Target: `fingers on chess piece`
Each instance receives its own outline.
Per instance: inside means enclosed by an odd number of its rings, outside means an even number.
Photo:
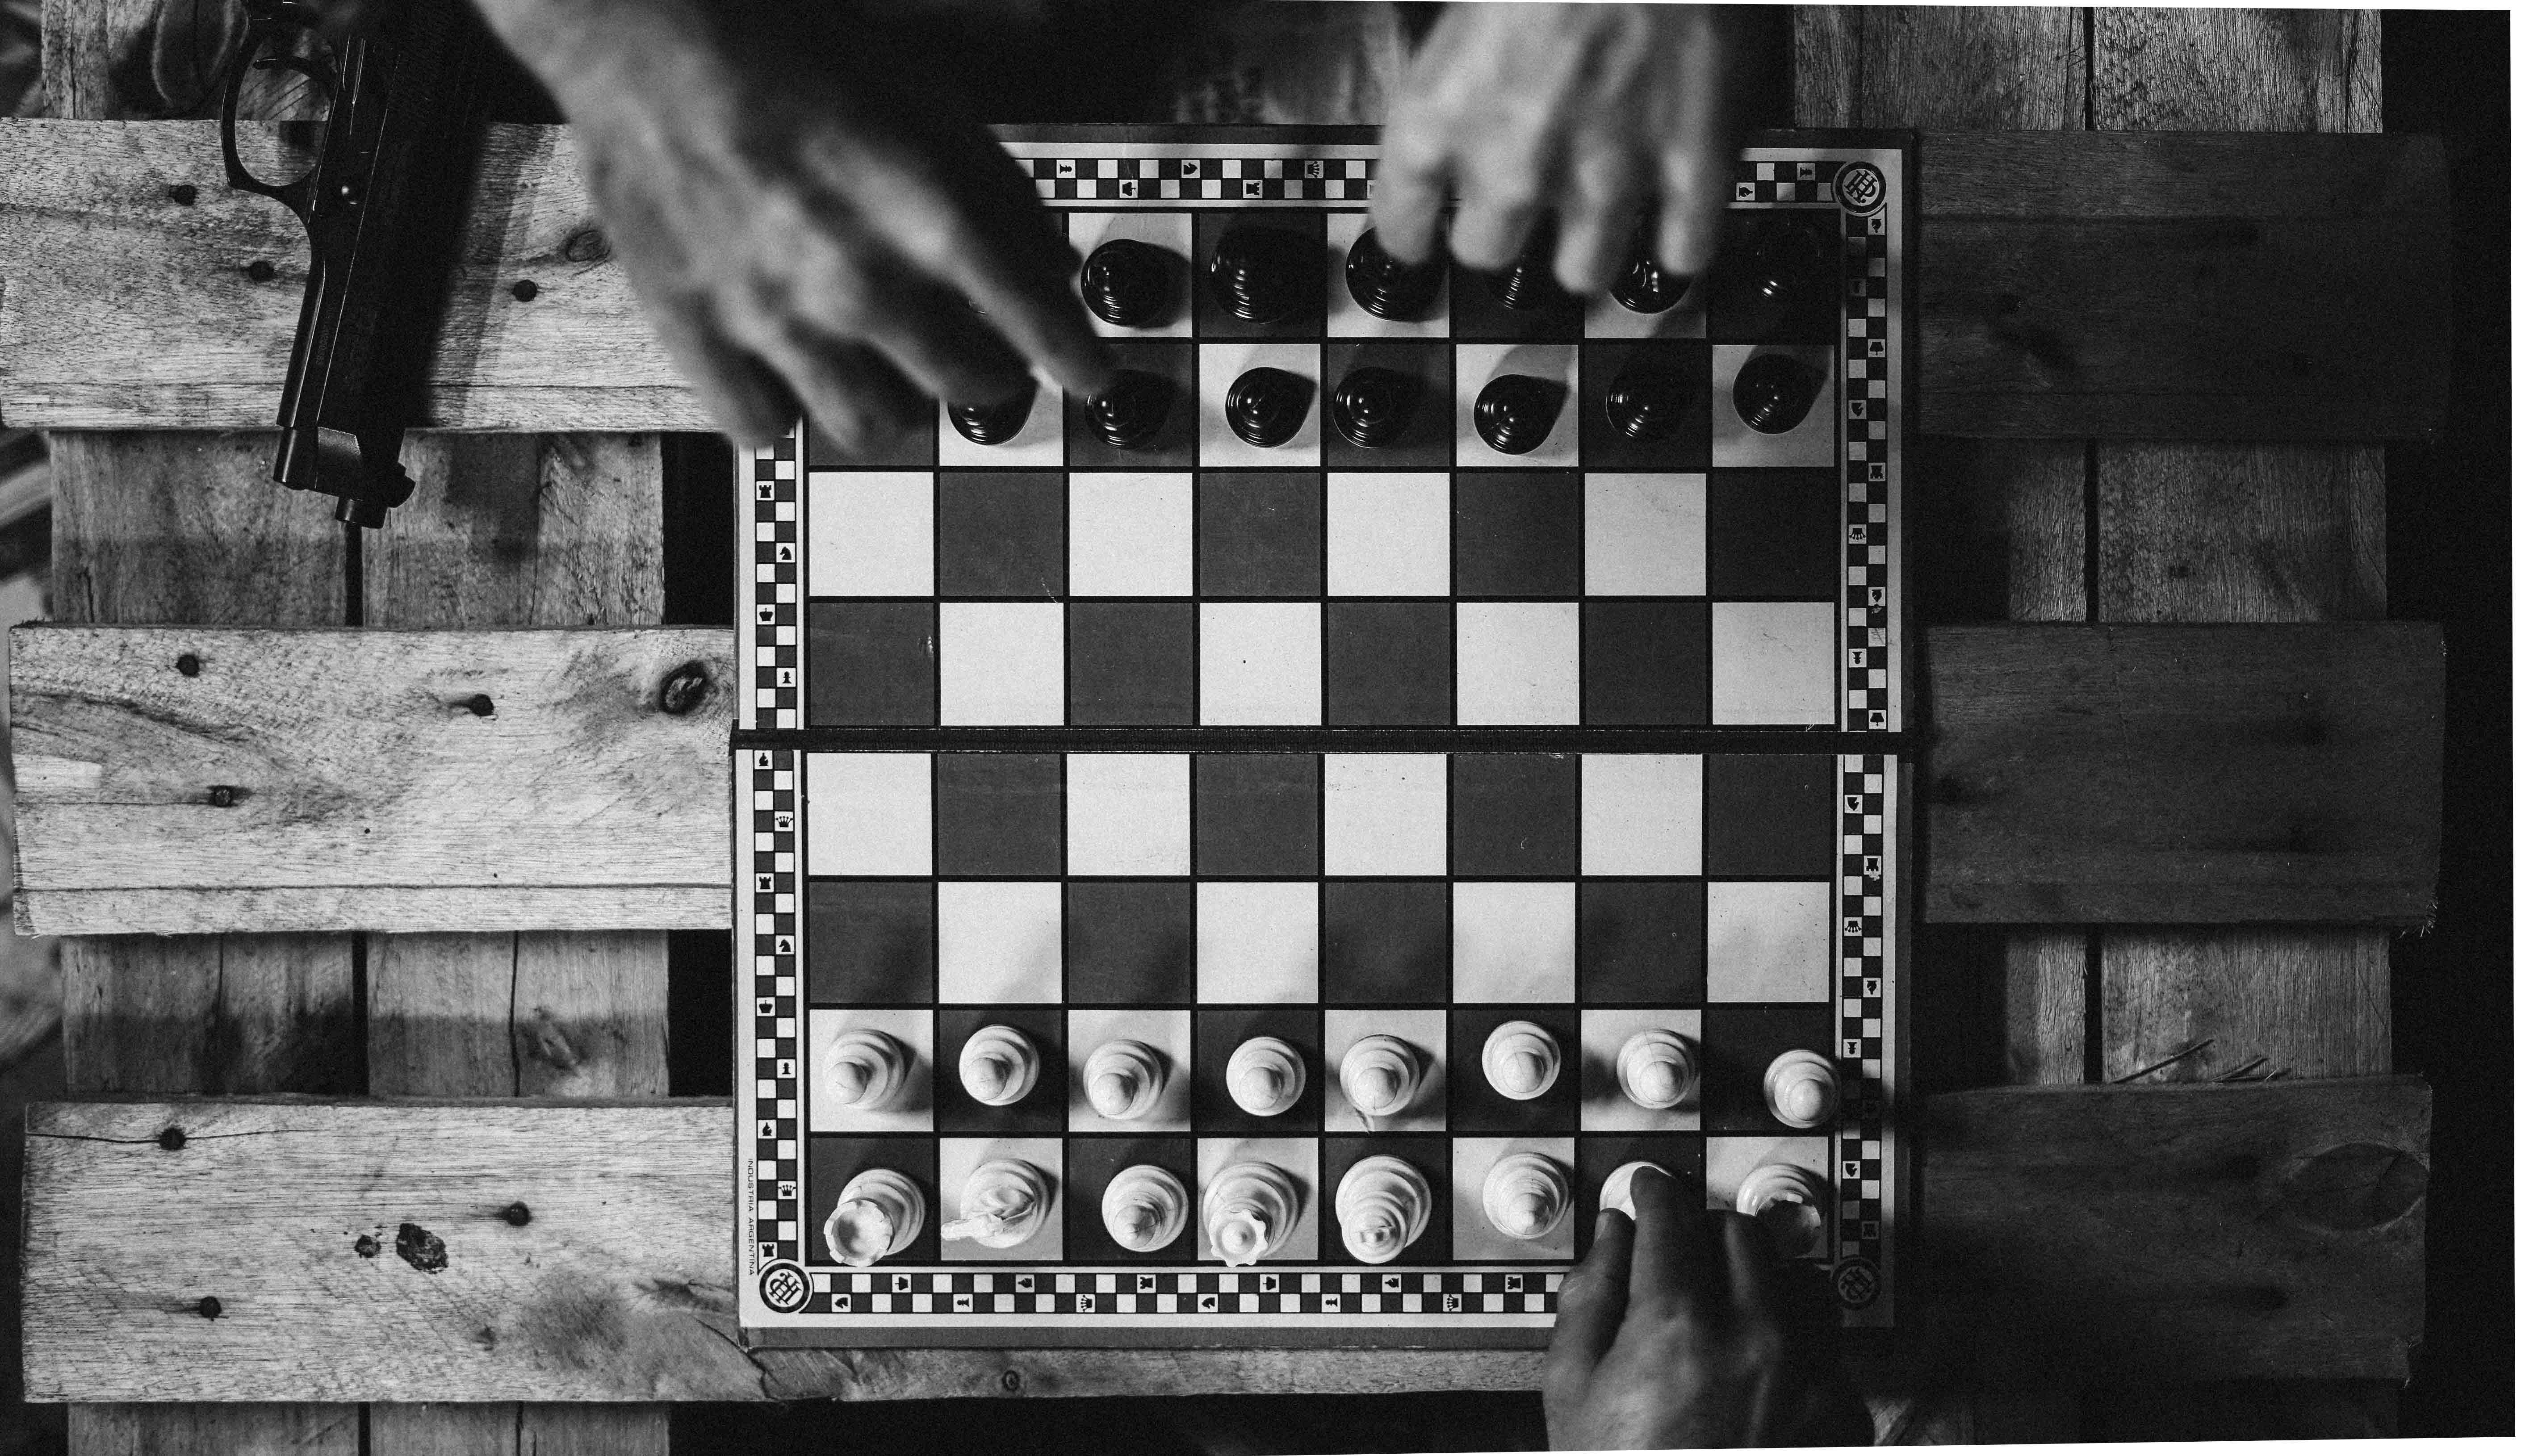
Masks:
[[[856,1173],[843,1187],[823,1230],[833,1260],[851,1267],[868,1267],[884,1257],[904,1251],[914,1240],[925,1219],[925,1196],[913,1180],[895,1169],[873,1168]]]
[[[1225,403],[1227,422],[1236,436],[1255,447],[1274,448],[1293,438],[1308,416],[1316,389],[1313,381],[1286,369],[1262,366],[1245,371],[1230,386]]]
[[[1086,400],[1086,419],[1093,429],[1107,444],[1122,450],[1141,451],[1153,445],[1169,419],[1177,393],[1172,382],[1149,370],[1120,369],[1102,391]]]
[[[1688,277],[1666,273],[1644,249],[1644,240],[1642,250],[1628,263],[1617,277],[1610,290],[1612,298],[1625,308],[1642,314],[1662,313],[1680,301],[1689,291],[1692,280]]]
[[[1776,1251],[1784,1258],[1801,1258],[1813,1250],[1824,1224],[1826,1193],[1823,1181],[1808,1169],[1785,1163],[1768,1163],[1757,1166],[1742,1182],[1735,1197],[1735,1210],[1762,1223]]]
[[[885,1031],[868,1027],[851,1027],[840,1032],[828,1049],[825,1068],[830,1088],[846,1109],[881,1110],[896,1106],[906,1082],[912,1056],[906,1045]]]
[[[1668,1176],[1673,1174],[1661,1164],[1643,1159],[1624,1163],[1608,1174],[1599,1192],[1598,1210],[1615,1209],[1636,1221],[1636,1212],[1632,1186],[1638,1169],[1653,1169]]]
[[[1223,232],[1208,264],[1208,282],[1215,298],[1228,314],[1246,323],[1275,323],[1295,316],[1321,302],[1324,267],[1322,245],[1314,237],[1281,229],[1236,225]]]
[[[1485,1076],[1492,1089],[1511,1100],[1528,1100],[1541,1096],[1557,1083],[1564,1062],[1560,1045],[1550,1032],[1537,1024],[1512,1020],[1494,1028],[1484,1043],[1481,1060]]]
[[[1038,394],[1038,384],[1034,380],[1027,389],[1008,400],[988,405],[947,405],[947,412],[955,430],[966,438],[980,445],[997,445],[1013,439],[1027,424]]]
[[[1330,404],[1333,420],[1341,436],[1355,446],[1379,449],[1397,440],[1415,414],[1426,389],[1419,376],[1403,371],[1369,364],[1351,371],[1332,394]]]
[[[1428,317],[1437,300],[1447,274],[1441,254],[1418,265],[1406,264],[1381,247],[1374,231],[1369,228],[1352,245],[1343,268],[1344,280],[1353,299],[1369,315],[1390,321],[1413,322]]]
[[[1123,1169],[1113,1176],[1102,1195],[1101,1210],[1105,1230],[1119,1247],[1134,1253],[1150,1253],[1165,1248],[1177,1238],[1189,1220],[1190,1198],[1184,1186],[1172,1172],[1152,1164],[1136,1164]]]
[[[1561,382],[1525,374],[1507,374],[1495,377],[1480,389],[1473,408],[1474,429],[1486,444],[1502,454],[1528,454],[1545,442],[1558,421],[1567,391]]]
[[[1162,1097],[1169,1069],[1163,1054],[1142,1041],[1118,1038],[1099,1045],[1087,1058],[1082,1076],[1088,1102],[1097,1114],[1109,1120],[1132,1121],[1150,1117]]]
[[[1427,1227],[1433,1209],[1433,1194],[1426,1178],[1414,1165],[1394,1156],[1380,1155],[1360,1159],[1342,1175],[1334,1195],[1334,1211],[1344,1246],[1353,1257],[1369,1264],[1388,1263],[1417,1241]]]
[[[1235,1103],[1252,1116],[1269,1117],[1286,1112],[1296,1104],[1305,1089],[1308,1069],[1301,1052],[1293,1045],[1275,1036],[1257,1036],[1240,1043],[1228,1060],[1226,1075],[1228,1090]]]
[[[1764,1083],[1765,1105],[1779,1122],[1796,1129],[1816,1129],[1832,1124],[1839,1108],[1838,1078],[1831,1061],[1818,1053],[1794,1048],[1777,1056],[1765,1072]]]
[[[1179,274],[1179,261],[1172,253],[1154,244],[1130,238],[1114,238],[1099,245],[1086,259],[1080,272],[1079,289],[1089,308],[1102,321],[1117,327],[1145,328],[1167,321],[1170,313]]]
[[[1495,293],[1500,303],[1509,311],[1528,312],[1547,306],[1565,296],[1553,273],[1552,234],[1548,227],[1538,229],[1514,264],[1495,281]]]
[[[1551,1236],[1569,1213],[1571,1196],[1570,1176],[1565,1166],[1543,1154],[1519,1151],[1496,1160],[1484,1177],[1481,1193],[1483,1212],[1494,1228],[1509,1237],[1529,1242]]]
[[[1293,1175],[1272,1163],[1245,1161],[1226,1165],[1209,1183],[1201,1199],[1201,1222],[1208,1241],[1207,1256],[1219,1258],[1230,1267],[1242,1267],[1274,1255],[1292,1235],[1301,1215],[1302,1194]]]
[[[1681,1105],[1692,1097],[1699,1078],[1698,1052],[1693,1043],[1680,1033],[1664,1028],[1647,1028],[1635,1033],[1622,1044],[1614,1059],[1615,1080],[1632,1102],[1649,1110],[1667,1110]]]
[[[1037,1048],[1026,1034],[1010,1026],[992,1024],[975,1030],[963,1045],[958,1069],[963,1089],[978,1103],[988,1106],[1006,1106],[1022,1100],[1035,1088],[1040,1070],[1040,1057]]]
[[[1739,370],[1731,395],[1739,418],[1750,428],[1761,433],[1783,433],[1796,428],[1808,415],[1825,382],[1823,374],[1800,360],[1784,354],[1756,353]]]
[[[1671,437],[1691,415],[1694,380],[1687,371],[1660,360],[1634,361],[1618,371],[1607,387],[1603,404],[1607,423],[1620,438],[1634,442],[1652,443]]]
[[[1367,1117],[1389,1117],[1407,1112],[1417,1101],[1425,1068],[1421,1053],[1411,1043],[1390,1034],[1376,1033],[1359,1038],[1344,1054],[1340,1069],[1342,1092],[1352,1106]]]
[[[979,1162],[965,1182],[957,1221],[944,1224],[939,1232],[945,1240],[969,1239],[989,1248],[1012,1248],[1029,1241],[1045,1222],[1054,1193],[1048,1174],[1033,1164],[1014,1158],[989,1158]]]

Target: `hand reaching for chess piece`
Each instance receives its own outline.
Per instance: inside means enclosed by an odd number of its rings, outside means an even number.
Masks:
[[[1874,1435],[1867,1411],[1835,1364],[1831,1292],[1812,1266],[1778,1260],[1762,1225],[1748,1216],[1702,1209],[1699,1190],[1646,1163],[1634,1176],[1629,1190],[1635,1214],[1608,1207],[1600,1214],[1591,1252],[1566,1277],[1544,1375],[1544,1406],[1554,1449],[1636,1449],[1753,1445],[1866,1445]]]

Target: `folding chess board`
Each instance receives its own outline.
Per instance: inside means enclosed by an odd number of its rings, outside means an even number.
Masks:
[[[1903,862],[1898,575],[1905,153],[1891,135],[1791,134],[1746,151],[1729,204],[1731,252],[1765,228],[1805,230],[1827,268],[1797,282],[1735,273],[1649,313],[1601,298],[1509,309],[1499,280],[1455,270],[1423,317],[1377,318],[1343,277],[1376,177],[1375,136],[1354,128],[1010,130],[1006,143],[1082,252],[1125,236],[1178,259],[1172,307],[1149,327],[1102,325],[1127,364],[1173,385],[1162,429],[1123,448],[1083,399],[1042,392],[1020,427],[985,444],[952,419],[894,457],[845,459],[808,430],[742,461],[742,652],[757,685],[734,738],[741,1319],[761,1341],[819,1345],[1540,1345],[1612,1169],[1649,1158],[1689,1176],[1724,1207],[1756,1167],[1787,1163],[1822,1180],[1822,1224],[1803,1255],[1828,1269],[1852,1326],[1891,1325],[1903,1153],[1889,1112],[1901,1089]],[[1323,305],[1273,323],[1236,318],[1206,276],[1231,229],[1289,230],[1325,257]],[[1397,1258],[1368,1265],[1343,1247],[1331,1194],[1348,1168],[1377,1153],[1409,1162],[1435,1193],[1429,1224]],[[1203,1189],[1241,1161],[1284,1168],[1304,1209],[1291,1237],[1256,1264],[1229,1268],[1197,1217]],[[903,1250],[850,1267],[824,1231],[847,1182],[875,1168],[901,1172],[923,1194],[925,1226]],[[971,1171],[991,1158],[1032,1164],[1057,1192],[1037,1231],[1011,1248],[944,1235]],[[1510,1153],[1543,1154],[1568,1174],[1571,1210],[1544,1238],[1511,1238],[1483,1213],[1480,1180]],[[1192,1218],[1163,1249],[1131,1253],[1104,1227],[1102,1192],[1129,1165],[1166,1168],[1187,1190]],[[1339,1089],[1346,1049],[1376,1032],[1416,1047],[1423,1075],[1406,1111],[1369,1118]],[[1502,454],[1474,424],[1480,390],[1508,372],[1556,382],[1559,416],[1534,449]],[[1621,1044],[1657,1028],[1698,1048],[1698,1093],[1674,1107],[1641,1106],[1616,1081]],[[1087,1100],[1085,1058],[1117,1037],[1155,1048],[1169,1071],[1152,1109],[1114,1121]],[[1313,381],[1310,414],[1283,442],[1251,444],[1228,419],[1232,382],[1264,365]],[[1498,1094],[1480,1066],[1488,1033],[1519,1019],[1549,1030],[1563,1054],[1551,1091],[1523,1101]],[[1333,390],[1369,365],[1422,381],[1407,423],[1379,445],[1358,445],[1334,418]],[[1286,1111],[1256,1117],[1229,1093],[1227,1058],[1258,1035],[1300,1050],[1308,1086]],[[1029,1038],[1042,1072],[1020,1101],[985,1106],[957,1072],[964,1044],[991,1025]],[[1764,1069],[1794,1048],[1833,1062],[1841,1105],[1829,1126],[1792,1128],[1766,1105]],[[828,1069],[843,1034],[884,1031],[913,1058],[891,1105],[852,1107]],[[1672,430],[1632,435],[1605,405],[1618,377],[1654,361],[1690,392]],[[1749,427],[1737,381],[1772,354],[1817,382],[1802,419]]]

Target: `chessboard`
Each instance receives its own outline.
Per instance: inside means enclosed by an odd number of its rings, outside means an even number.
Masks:
[[[1902,1088],[1903,862],[1898,578],[1904,151],[1891,135],[1787,134],[1748,149],[1733,182],[1725,257],[1701,288],[1640,265],[1595,299],[1561,293],[1537,253],[1500,276],[1389,259],[1367,233],[1376,138],[1353,128],[1008,130],[1005,142],[1085,259],[1078,291],[1124,366],[1105,394],[943,411],[932,434],[851,460],[807,428],[741,462],[741,650],[756,679],[734,737],[741,1322],[761,1341],[819,1345],[1539,1345],[1602,1204],[1648,1160],[1762,1218],[1786,1254],[1826,1268],[1853,1327],[1892,1325],[1904,1153],[1889,1113]]]

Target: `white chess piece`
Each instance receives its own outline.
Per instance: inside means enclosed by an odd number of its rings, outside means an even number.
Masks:
[[[1490,1033],[1483,1046],[1482,1067],[1491,1088],[1512,1100],[1528,1100],[1544,1094],[1557,1082],[1562,1066],[1562,1051],[1553,1034],[1538,1025],[1520,1020],[1501,1024]]]
[[[1011,1158],[989,1158],[980,1162],[966,1179],[960,1203],[960,1218],[939,1230],[945,1240],[969,1239],[991,1249],[1013,1248],[1031,1239],[1044,1223],[1054,1194],[1049,1176],[1034,1164]]]
[[[975,1101],[987,1106],[1006,1106],[1024,1099],[1035,1086],[1040,1068],[1039,1052],[1028,1036],[1009,1026],[991,1025],[979,1027],[965,1041],[958,1069],[964,1089]]]
[[[1417,1100],[1423,1076],[1422,1056],[1415,1046],[1396,1036],[1376,1032],[1360,1038],[1344,1054],[1340,1070],[1342,1089],[1351,1105],[1368,1117],[1395,1116],[1408,1111]]]
[[[1344,1246],[1353,1257],[1369,1264],[1389,1263],[1419,1238],[1429,1224],[1434,1197],[1426,1178],[1414,1165],[1396,1157],[1378,1154],[1359,1160],[1340,1177],[1333,1204]]]
[[[1621,1045],[1614,1062],[1616,1079],[1629,1100],[1645,1109],[1664,1110],[1679,1106],[1691,1097],[1698,1081],[1698,1054],[1692,1042],[1682,1034],[1667,1028],[1646,1028],[1633,1034]]]
[[[1481,1194],[1483,1211],[1493,1226],[1509,1237],[1529,1241],[1543,1239],[1555,1231],[1570,1210],[1570,1192],[1569,1173],[1559,1162],[1539,1153],[1517,1152],[1498,1159],[1484,1177]]]
[[[823,1230],[832,1258],[850,1267],[869,1267],[882,1257],[902,1252],[913,1242],[925,1218],[925,1195],[911,1179],[892,1168],[870,1168],[857,1173],[844,1185]]]
[[[1636,1221],[1636,1208],[1631,1186],[1636,1173],[1641,1168],[1651,1168],[1672,1177],[1672,1173],[1661,1164],[1645,1159],[1628,1162],[1614,1169],[1602,1184],[1599,1195],[1599,1209],[1617,1209]]]
[[[907,1047],[891,1033],[870,1027],[848,1027],[833,1040],[826,1055],[825,1068],[828,1084],[844,1108],[881,1111],[896,1104],[904,1086],[912,1057]]]
[[[1233,1267],[1242,1267],[1274,1254],[1291,1237],[1301,1213],[1301,1193],[1293,1175],[1272,1163],[1249,1161],[1227,1165],[1209,1182],[1201,1201],[1201,1218],[1208,1243],[1206,1253]]]
[[[1787,1163],[1764,1163],[1754,1168],[1740,1185],[1735,1200],[1736,1211],[1760,1220],[1782,1257],[1800,1258],[1813,1249],[1824,1223],[1825,1191],[1823,1183],[1812,1171]]]
[[[1119,1246],[1131,1252],[1150,1253],[1165,1247],[1176,1239],[1189,1219],[1190,1203],[1186,1189],[1172,1172],[1153,1164],[1137,1164],[1122,1169],[1108,1182],[1100,1205],[1105,1229]]]
[[[1099,1045],[1086,1059],[1083,1077],[1088,1101],[1097,1114],[1110,1120],[1137,1120],[1150,1116],[1162,1098],[1169,1070],[1162,1053],[1145,1043],[1131,1039],[1116,1039]]]
[[[1819,1053],[1795,1048],[1777,1056],[1764,1074],[1765,1104],[1776,1119],[1791,1128],[1810,1129],[1826,1126],[1833,1121],[1839,1107],[1838,1081],[1833,1064]]]
[[[1227,1087],[1234,1101],[1245,1112],[1260,1117],[1274,1116],[1291,1109],[1302,1094],[1306,1081],[1306,1064],[1295,1046],[1275,1036],[1257,1036],[1240,1043],[1229,1058],[1226,1071]]]

